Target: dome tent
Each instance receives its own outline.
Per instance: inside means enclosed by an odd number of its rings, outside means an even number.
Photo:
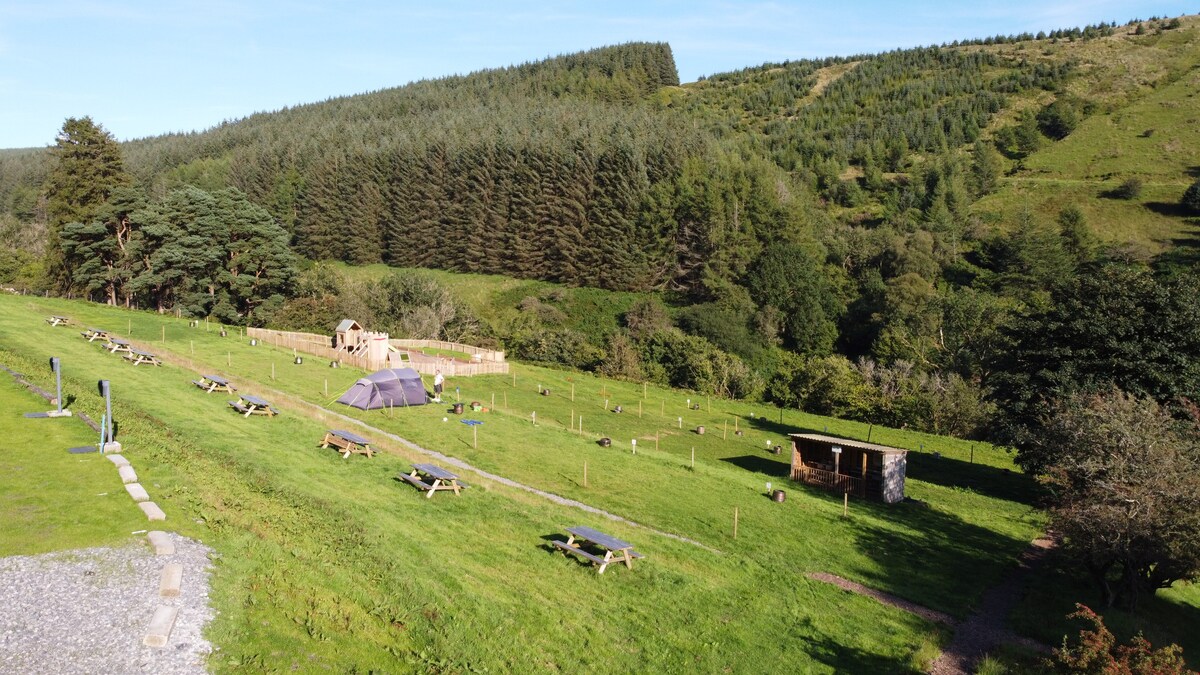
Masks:
[[[410,368],[380,370],[356,381],[336,402],[365,410],[369,410],[389,407],[422,405],[427,403],[427,395],[419,373]]]

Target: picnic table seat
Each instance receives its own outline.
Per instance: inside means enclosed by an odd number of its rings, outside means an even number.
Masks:
[[[131,362],[135,366],[145,363],[160,367],[161,363],[154,354],[133,348],[130,348],[123,358]],[[115,354],[116,349],[112,350]]]
[[[370,459],[374,454],[369,440],[345,430],[328,430],[320,445],[324,448],[336,447],[343,451],[343,458],[347,458],[354,452],[364,454]]]

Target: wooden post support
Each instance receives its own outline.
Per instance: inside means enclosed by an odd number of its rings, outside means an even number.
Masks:
[[[271,367],[271,378],[273,381],[276,379],[275,370],[275,364],[276,363],[272,362]]]
[[[733,538],[737,539],[738,533],[739,509],[736,505],[734,510],[733,527]]]
[[[723,436],[723,440],[727,440],[728,426],[728,420],[724,420]]]
[[[583,487],[588,487],[588,467],[587,462],[588,461],[584,460],[583,467]]]
[[[326,377],[324,380],[324,394],[327,398],[328,396],[328,380]]]
[[[735,435],[738,429],[738,418],[736,417],[734,418],[735,424]]]
[[[161,325],[162,335],[162,341],[165,345],[165,325],[163,325],[162,327]]]
[[[573,403],[574,399],[574,385],[572,381],[571,386],[571,395],[570,393],[571,399],[570,399]]]
[[[604,409],[607,411],[609,408],[609,399],[606,398],[604,404]]]
[[[536,411],[532,411],[531,416],[533,426],[536,426]]]
[[[579,435],[582,436],[583,434],[583,428],[582,415],[580,415],[578,419],[579,427]]]
[[[694,468],[695,462],[695,452],[694,445],[691,449],[691,467]]]
[[[495,398],[494,393],[495,392],[491,393],[491,407],[494,411],[495,407]]]
[[[471,425],[473,433],[473,449],[477,449],[477,433],[478,425]]]
[[[844,493],[844,501],[843,518],[848,517],[848,491]]]

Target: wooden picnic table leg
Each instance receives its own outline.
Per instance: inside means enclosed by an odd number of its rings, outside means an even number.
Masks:
[[[253,405],[252,405],[247,408],[246,414],[245,412],[244,417],[247,418],[253,413],[255,409]]]
[[[632,557],[629,550],[623,551],[624,562],[628,569],[632,569]]]
[[[452,479],[450,482],[450,486],[453,490],[457,496],[461,496],[461,486],[459,486],[456,479]]]
[[[605,555],[604,562],[600,566],[599,570],[599,574],[603,574],[607,566],[612,559],[613,554],[611,550],[608,550]]]
[[[431,485],[431,487],[427,494],[427,498],[431,498],[434,493],[438,488],[441,482],[441,479],[434,479]]]

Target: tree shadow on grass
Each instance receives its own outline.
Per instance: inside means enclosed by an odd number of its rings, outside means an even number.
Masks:
[[[1182,218],[1192,215],[1191,211],[1178,202],[1148,202],[1144,205],[1152,211],[1160,215]]]
[[[873,568],[858,570],[865,584],[897,595],[922,605],[963,617],[975,607],[984,592],[1016,567],[1018,557],[1029,542],[964,521],[950,512],[919,503],[905,502],[893,505],[860,501],[850,506],[852,524],[847,530],[857,549],[876,563]],[[872,520],[854,518],[856,513],[871,514]]]
[[[882,655],[872,653],[857,647],[846,645],[836,637],[829,637],[822,634],[821,629],[813,625],[811,621],[806,619],[801,622],[804,635],[802,648],[805,653],[815,660],[832,668],[835,673],[888,673],[909,672],[908,665]]]
[[[951,488],[968,489],[983,495],[1029,505],[1037,505],[1044,491],[1032,477],[1020,472],[938,455],[934,453],[910,450],[907,455],[906,477],[933,484]],[[803,433],[833,435],[826,432],[804,427],[791,427],[791,433]]]
[[[1124,643],[1141,631],[1156,649],[1175,642],[1184,648],[1184,656],[1192,669],[1200,667],[1200,608],[1159,594],[1141,599],[1137,613],[1103,607],[1100,592],[1077,567],[1070,564],[1062,549],[1054,549],[1041,572],[1031,580],[1029,591],[1015,609],[1013,627],[1018,633],[1055,645],[1060,644],[1063,636],[1068,634],[1074,642],[1083,624],[1067,620],[1065,616],[1075,611],[1074,602],[1085,604],[1102,615],[1107,627]]]
[[[737,457],[722,458],[721,460],[748,471],[755,472],[774,477],[785,477],[789,476],[790,465],[783,461],[769,457],[764,457],[752,455],[744,455]]]

